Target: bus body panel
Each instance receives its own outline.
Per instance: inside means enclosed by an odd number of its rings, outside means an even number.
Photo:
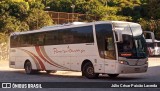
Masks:
[[[105,72],[103,73],[112,73],[110,74],[115,73],[116,67],[115,62],[118,60],[105,59],[104,66],[105,64]]]
[[[107,31],[111,31],[109,37],[105,36],[104,40],[101,40],[105,43],[104,41],[111,41],[112,39],[110,38],[113,38],[113,44],[110,44],[114,46],[114,50],[106,50],[104,47],[104,50],[99,50],[98,45],[98,41],[96,33],[97,33],[96,28],[96,24],[104,24],[113,25],[112,22],[101,22],[99,23],[91,23],[84,25],[69,26],[53,28],[53,31],[45,29],[43,29],[42,34],[46,34],[48,31],[48,35],[50,32],[57,31],[63,31],[63,29],[64,29],[87,26],[92,26],[93,38],[94,40],[90,42],[86,43],[70,43],[58,44],[38,45],[31,45],[28,47],[24,47],[10,48],[10,67],[13,68],[23,69],[24,67],[25,61],[29,60],[30,61],[32,65],[32,69],[37,70],[67,70],[78,71],[82,71],[82,63],[86,60],[90,61],[93,65],[95,74],[96,73],[119,74],[122,73],[135,73],[146,72],[148,64],[146,63],[147,59],[137,58],[133,58],[131,59],[123,57],[119,57],[118,45],[119,44],[115,42],[116,40],[116,34],[114,29],[113,26]],[[122,61],[126,61],[129,63],[127,64],[122,64],[120,63],[121,59]],[[26,34],[30,33],[32,34],[33,33],[34,35],[34,31],[28,31],[30,32],[26,32]],[[69,36],[70,41],[73,41],[70,39],[74,36]],[[104,57],[102,57],[107,55],[113,55],[110,57],[111,56]],[[136,35],[138,35],[137,29],[136,31]],[[44,36],[39,36],[41,37],[39,38],[43,38]],[[37,31],[35,32],[42,33],[38,31]],[[76,31],[77,32],[72,32],[74,33],[78,32]],[[25,36],[25,33],[21,33],[24,34]],[[13,34],[11,37],[14,36]],[[45,36],[46,37],[48,37],[49,36]],[[141,30],[140,33],[142,32]],[[106,43],[105,46],[106,48]]]
[[[131,59],[121,58],[120,56],[119,60],[127,63],[123,64],[120,64],[118,61],[116,64],[116,72],[115,73],[123,74],[126,73],[139,73],[146,72],[148,68],[148,62],[147,64],[148,60],[147,58],[143,59]]]
[[[118,74],[124,74],[128,73],[126,74],[131,73],[142,73],[147,71],[148,65],[148,64],[143,65],[139,66],[133,66],[121,64],[117,63],[116,65],[116,69],[115,73]]]
[[[79,44],[78,46],[72,45],[63,45],[45,46],[38,46],[38,48],[41,50],[39,51],[36,50],[37,47],[29,47],[27,48],[24,47],[13,49],[17,51],[14,53],[10,53],[11,58],[10,56],[11,62],[12,60],[15,62],[15,66],[9,66],[11,67],[19,69],[23,69],[24,68],[24,64],[26,60],[27,60],[31,61],[33,69],[42,70],[42,69],[37,67],[35,62],[41,60],[45,67],[45,70],[68,70],[81,71],[81,66],[84,60],[90,60],[93,64],[95,68],[95,72],[100,73],[105,73],[104,70],[104,59],[98,58],[98,56],[97,55],[99,55],[96,49],[94,44],[92,43],[90,44]],[[53,62],[57,64],[55,65],[53,65]],[[11,59],[14,57],[16,60]],[[97,53],[97,54],[96,56],[95,53]],[[35,58],[37,57],[38,59]],[[41,54],[43,55],[40,55]],[[17,55],[19,56],[16,56]],[[39,63],[38,64],[39,66]]]
[[[38,69],[36,66],[35,62],[34,62],[32,57],[30,56],[25,52],[21,50],[19,49],[21,48],[11,48],[13,49],[9,49],[13,51],[14,49],[14,52],[10,52],[10,59],[9,57],[10,63],[10,67],[13,68],[20,69],[24,69],[24,64],[26,60],[30,60],[33,65],[32,66],[33,69]],[[33,49],[31,48],[26,48],[29,49]],[[13,59],[14,57],[14,61]]]

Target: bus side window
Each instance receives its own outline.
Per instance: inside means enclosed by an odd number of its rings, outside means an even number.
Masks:
[[[37,45],[42,46],[44,45],[44,36],[45,38],[44,34],[39,34],[38,37],[38,41]]]
[[[105,58],[111,59],[115,59],[115,51],[113,38],[110,36],[109,36],[105,38]]]
[[[114,41],[113,43],[112,38],[109,38],[105,39],[105,46],[106,44],[105,49],[107,51],[114,50]]]
[[[34,38],[32,38],[32,45],[35,46],[43,46],[44,44],[44,34],[40,34],[37,33],[32,35]]]

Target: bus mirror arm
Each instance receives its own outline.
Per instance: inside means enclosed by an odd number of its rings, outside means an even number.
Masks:
[[[155,41],[155,37],[153,32],[151,32],[152,43],[156,42]]]
[[[116,42],[123,42],[122,33],[122,31],[117,31],[119,30],[115,31],[117,35]],[[117,39],[118,39],[118,40],[117,41]]]

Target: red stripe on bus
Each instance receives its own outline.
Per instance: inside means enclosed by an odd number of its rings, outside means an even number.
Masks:
[[[21,50],[28,54],[33,60],[35,62],[37,69],[41,69],[40,65],[37,61],[35,57],[30,53],[27,51],[23,49],[19,49]]]
[[[29,51],[25,50],[26,51],[30,53],[30,54],[34,56],[35,59],[36,57],[36,59],[39,63],[41,67],[42,70],[45,70],[46,69],[44,64],[43,63],[40,58],[39,58],[33,53]],[[24,49],[23,48],[23,50],[24,50]]]
[[[46,59],[42,53],[44,52],[41,52],[41,51],[39,46],[35,46],[36,51],[41,58],[48,63],[54,66],[59,67],[57,65],[52,63]]]
[[[69,68],[62,66],[56,63],[50,58],[49,57],[46,52],[44,48],[44,46],[40,47],[39,47],[44,56],[52,63],[55,63],[53,64],[57,65],[57,67],[65,69],[69,69]]]

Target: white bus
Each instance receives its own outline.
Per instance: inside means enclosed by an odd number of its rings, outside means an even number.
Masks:
[[[155,39],[153,43],[151,39],[146,39],[148,52],[149,52],[149,56],[160,56],[160,41],[156,40]]]
[[[64,25],[48,26],[38,30],[23,32],[16,32],[11,34],[10,39],[10,64],[9,64],[11,68],[24,69],[27,74],[31,74],[38,71],[47,71],[48,73],[54,71],[82,71],[82,75],[86,77],[91,79],[96,78],[101,74],[107,74],[111,77],[116,77],[120,74],[135,73],[139,73],[146,72],[148,67],[148,60],[146,51],[147,51],[145,38],[144,38],[140,24],[130,22],[116,21],[97,21],[99,22],[83,23],[75,23]]]
[[[149,31],[144,31],[144,33],[147,45],[148,52],[149,56],[160,56],[160,41],[155,39],[155,36],[153,32]]]

